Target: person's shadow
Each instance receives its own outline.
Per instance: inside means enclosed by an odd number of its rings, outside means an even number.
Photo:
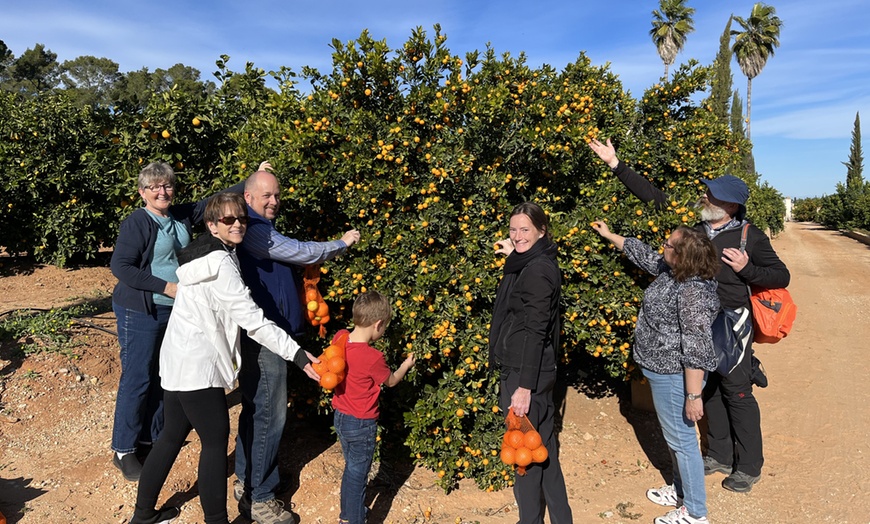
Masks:
[[[6,518],[6,522],[13,524],[19,522],[23,517],[27,510],[26,506],[28,502],[37,498],[48,491],[47,490],[29,486],[34,482],[32,478],[17,477],[9,479],[4,478],[0,478],[0,510]]]

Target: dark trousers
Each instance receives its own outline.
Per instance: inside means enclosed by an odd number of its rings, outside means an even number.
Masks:
[[[559,450],[554,428],[556,408],[553,399],[553,390],[556,379],[556,372],[540,372],[536,389],[532,392],[528,418],[540,434],[550,456],[543,464],[533,464],[526,468],[526,475],[515,477],[514,494],[519,510],[519,524],[543,524],[545,511],[549,509],[549,519],[552,524],[569,524],[573,522],[572,512],[568,502],[566,486],[559,461]],[[519,373],[509,369],[501,368],[499,407],[506,413],[511,404],[511,397],[519,385]]]
[[[229,417],[224,388],[209,388],[200,390],[185,392],[166,391],[164,395],[164,428],[160,438],[156,442],[144,465],[139,483],[136,505],[136,514],[147,515],[155,508],[159,494],[184,442],[192,429],[197,430],[202,446],[198,470],[198,485],[200,498],[206,524],[224,524],[228,522],[227,505],[227,452],[229,433]]]
[[[763,463],[763,453],[760,410],[756,399],[753,394],[751,379],[751,363],[752,349],[750,345],[743,360],[729,375],[724,377],[714,371],[710,373],[704,391],[704,407],[708,422],[708,455],[722,464],[735,466],[736,470],[751,476],[760,476]]]

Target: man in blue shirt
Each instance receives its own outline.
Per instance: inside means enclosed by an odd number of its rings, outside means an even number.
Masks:
[[[267,317],[296,339],[305,333],[304,306],[301,301],[298,266],[318,264],[342,254],[361,238],[357,230],[348,231],[338,240],[327,242],[304,242],[284,236],[275,229],[274,222],[280,207],[281,188],[276,177],[264,169],[272,169],[268,163],[262,163],[259,170],[251,175],[245,183],[244,196],[248,206],[249,222],[244,240],[237,251],[244,280],[251,291],[253,299],[264,311]],[[242,341],[242,365],[239,377],[242,401],[236,449],[234,496],[239,502],[240,513],[260,524],[295,524],[295,519],[275,497],[279,482],[277,454],[286,419],[287,407],[287,365],[284,360],[244,335]]]

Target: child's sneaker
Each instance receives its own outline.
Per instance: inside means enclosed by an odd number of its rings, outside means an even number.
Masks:
[[[651,501],[659,505],[664,506],[679,507],[683,505],[683,498],[677,495],[674,485],[670,484],[657,488],[649,489],[646,493],[647,498]]]
[[[662,516],[654,519],[654,524],[709,524],[710,521],[705,517],[694,517],[690,516],[685,506],[682,506],[674,510],[673,510]]]

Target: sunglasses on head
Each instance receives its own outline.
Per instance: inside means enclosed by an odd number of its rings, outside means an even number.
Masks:
[[[248,216],[225,216],[216,220],[221,223],[227,226],[231,226],[237,221],[242,225],[247,225],[249,218]]]

